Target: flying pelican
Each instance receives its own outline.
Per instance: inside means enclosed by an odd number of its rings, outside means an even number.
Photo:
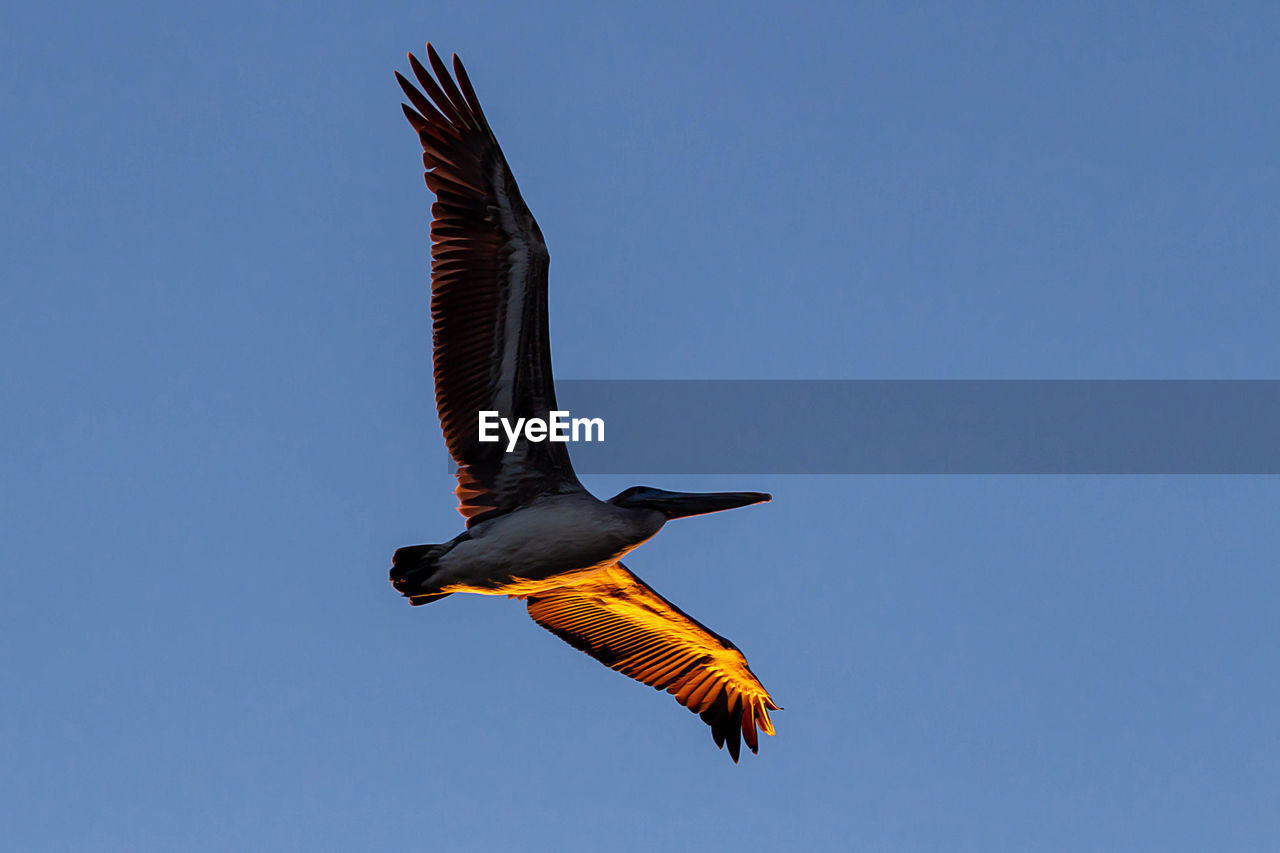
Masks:
[[[547,281],[549,257],[540,229],[525,204],[460,60],[453,56],[454,79],[430,43],[426,53],[435,78],[410,52],[409,62],[422,92],[397,71],[396,76],[410,103],[401,106],[423,145],[426,185],[436,195],[431,226],[433,361],[437,409],[448,450],[457,464],[459,511],[466,519],[466,531],[448,543],[407,546],[394,552],[390,577],[395,588],[418,606],[461,592],[524,598],[530,616],[541,626],[615,670],[672,695],[710,726],[714,742],[737,762],[742,739],[756,753],[757,729],[774,734],[768,711],[779,709],[734,644],[695,621],[625,567],[619,559],[657,533],[668,520],[769,501],[768,493],[684,493],[637,486],[601,502],[579,483],[563,443],[521,441],[510,453],[503,443],[479,442],[478,411],[496,411],[505,418],[543,418],[556,409],[548,335]]]

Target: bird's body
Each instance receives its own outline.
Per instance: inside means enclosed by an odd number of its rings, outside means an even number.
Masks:
[[[757,492],[683,493],[636,486],[604,502],[591,495],[576,478],[564,444],[520,441],[511,449],[479,439],[477,413],[488,410],[506,419],[543,418],[556,409],[547,318],[548,253],[539,227],[528,210],[460,62],[454,56],[453,75],[428,44],[431,73],[410,53],[412,71],[426,95],[401,75],[396,75],[411,104],[403,107],[422,144],[427,186],[437,195],[431,228],[433,357],[437,409],[448,450],[458,466],[456,495],[468,529],[448,543],[400,547],[392,558],[391,582],[417,606],[458,592],[524,598],[531,618],[556,635],[616,670],[672,695],[708,723],[718,747],[727,744],[735,763],[743,740],[755,752],[758,730],[774,733],[767,711],[778,709],[735,645],[681,611],[626,568],[619,559],[655,535],[668,520],[768,501],[770,496]]]
[[[649,539],[666,523],[662,514],[654,510],[630,511],[599,500],[584,490],[570,493],[540,496],[527,506],[475,525],[448,551],[436,559],[440,578],[434,582],[443,593],[465,592],[523,597],[561,585],[564,577],[614,565],[625,554]]]

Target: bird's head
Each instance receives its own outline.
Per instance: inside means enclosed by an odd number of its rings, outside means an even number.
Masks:
[[[656,510],[664,515],[667,520],[726,510],[771,500],[771,496],[767,493],[747,492],[695,493],[670,491],[644,486],[632,486],[607,501],[618,507]]]

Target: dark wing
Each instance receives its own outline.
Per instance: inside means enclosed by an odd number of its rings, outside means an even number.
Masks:
[[[771,736],[774,731],[767,711],[779,709],[750,669],[743,654],[732,643],[698,623],[620,564],[574,576],[566,586],[529,597],[527,604],[532,619],[562,639],[623,674],[671,694],[710,726],[717,747],[728,742],[730,755],[737,763],[741,737],[754,753],[758,745],[757,727]]]
[[[479,442],[478,411],[495,411],[507,419],[546,417],[555,407],[547,321],[547,279],[549,256],[539,228],[520,195],[516,182],[482,111],[460,60],[452,58],[457,83],[429,43],[428,58],[435,77],[410,53],[412,72],[426,95],[397,72],[397,78],[412,105],[402,105],[423,146],[426,183],[437,199],[432,208],[432,304],[435,390],[438,413],[448,450],[457,465],[459,511],[472,523],[516,508],[542,493],[580,489],[564,443],[520,441],[512,453],[506,453],[506,437],[495,443]]]

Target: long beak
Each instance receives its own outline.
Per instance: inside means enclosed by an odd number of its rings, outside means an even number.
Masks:
[[[679,518],[731,509],[771,500],[771,494],[752,492],[696,493],[670,492],[660,500],[654,502],[657,508],[666,514],[669,519]]]

